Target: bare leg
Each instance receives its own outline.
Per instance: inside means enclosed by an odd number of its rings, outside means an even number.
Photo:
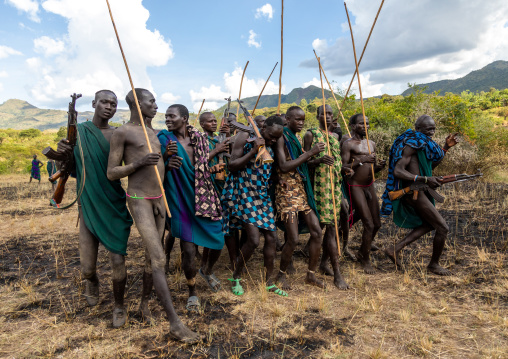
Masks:
[[[276,282],[279,282],[283,290],[291,290],[291,287],[287,281],[286,271],[292,261],[292,257],[298,241],[298,213],[291,212],[293,213],[288,213],[288,217],[284,223],[286,231],[285,234],[285,243],[282,250],[281,257],[280,266],[280,270],[276,278]]]
[[[157,295],[167,315],[171,325],[170,333],[174,338],[187,343],[193,343],[199,341],[199,336],[187,328],[179,318],[174,308],[166,277],[164,272],[165,258],[163,250],[160,241],[164,227],[165,215],[164,207],[161,200],[132,199],[128,198],[128,203],[130,211],[150,256],[152,268],[153,282]]]
[[[180,245],[183,255],[183,260],[182,265],[185,276],[187,280],[188,287],[189,293],[189,297],[196,296],[196,277],[197,271],[194,264],[194,260],[196,253],[196,246],[191,242],[187,242],[183,240],[180,240]]]
[[[399,256],[400,251],[405,247],[413,242],[433,229],[433,228],[425,224],[421,226],[414,229],[404,238],[394,245],[388,247],[383,251],[389,258],[397,267],[402,269],[404,268]]]
[[[339,269],[338,252],[337,244],[335,236],[335,229],[334,225],[326,225],[326,228],[324,238],[330,258],[334,274],[334,285],[338,288],[344,290],[348,289],[349,287],[345,281]]]
[[[276,240],[277,232],[273,231],[261,230],[265,239],[263,251],[264,259],[264,265],[266,269],[266,285],[273,285],[273,278],[274,266],[276,251]]]
[[[149,299],[152,292],[153,284],[153,276],[151,262],[148,250],[145,246],[145,265],[143,273],[142,294],[139,310],[141,314],[144,321],[150,325],[153,321],[153,317],[150,311],[148,304]]]
[[[166,228],[168,232],[165,239],[164,247],[165,255],[166,255],[165,272],[168,273],[170,272],[170,266],[169,268],[170,259],[170,255],[175,243],[175,237],[172,236],[171,231],[171,227],[166,223]]]
[[[85,224],[83,216],[81,212],[81,206],[79,206],[80,215],[79,216],[80,223],[79,230],[79,247],[81,270],[82,276],[85,281],[85,292],[84,294],[89,306],[94,306],[98,303],[99,297],[99,281],[96,272],[96,267],[99,242],[95,237],[88,229]]]
[[[237,258],[237,239],[235,235],[229,235],[225,236],[225,244],[227,248],[229,256],[231,270],[234,271],[235,269],[235,265]]]
[[[127,278],[125,264],[125,257],[118,254],[110,253],[110,257],[112,266],[112,273],[113,289],[114,299],[115,303],[113,313],[113,327],[117,328],[122,326],[126,323],[127,315],[124,305],[124,297],[126,281]]]
[[[370,254],[371,244],[373,237],[377,231],[376,228],[371,211],[368,204],[364,190],[362,187],[351,187],[351,200],[355,209],[355,212],[358,213],[363,224],[362,243],[358,254],[358,258],[366,274],[374,274],[375,270],[370,261]]]
[[[318,265],[319,259],[320,250],[322,245],[322,230],[319,224],[319,220],[313,210],[307,214],[303,216],[304,220],[305,220],[310,232],[309,249],[309,263],[308,270],[305,282],[309,284],[314,285],[320,288],[325,288],[325,282],[318,279],[315,274]]]
[[[351,260],[356,261],[357,259],[356,257],[350,249],[348,245],[349,235],[349,205],[346,199],[342,198],[341,204],[340,215],[340,225],[339,234],[342,238],[343,248],[343,252],[345,256],[350,258]]]
[[[238,256],[237,261],[233,275],[233,279],[240,279],[246,264],[254,252],[255,249],[259,246],[260,236],[259,229],[251,224],[244,224],[242,232],[242,240],[245,235],[245,241],[241,247],[240,251],[240,255]]]
[[[328,266],[328,261],[330,258],[328,247],[327,239],[325,238],[322,242],[322,252],[321,261],[319,267],[319,271],[323,274],[328,276],[332,276],[334,275],[333,270],[331,270]]]

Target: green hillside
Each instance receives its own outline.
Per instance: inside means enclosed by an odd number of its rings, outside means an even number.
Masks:
[[[439,90],[442,96],[447,92],[459,94],[468,90],[471,92],[479,92],[483,91],[488,92],[492,87],[500,90],[508,88],[508,61],[496,61],[479,70],[473,71],[461,78],[453,80],[444,80],[423,84],[416,85],[422,87],[426,87],[424,92],[429,94]],[[412,93],[413,89],[408,89],[401,94],[406,96]]]

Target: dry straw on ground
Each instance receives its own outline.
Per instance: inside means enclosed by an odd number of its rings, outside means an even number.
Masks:
[[[168,276],[176,307],[185,322],[204,336],[204,342],[194,346],[185,346],[171,340],[167,335],[169,326],[154,295],[150,305],[158,320],[154,326],[144,325],[136,311],[140,296],[143,252],[139,234],[134,229],[129,244],[127,298],[129,317],[127,326],[116,330],[111,327],[112,294],[110,280],[111,271],[106,250],[100,248],[98,269],[101,293],[99,305],[90,309],[81,295],[83,287],[80,275],[75,207],[66,211],[56,211],[49,207],[50,186],[47,182],[27,184],[28,178],[17,176],[1,176],[0,181],[1,214],[0,224],[0,357],[11,358],[42,357],[55,358],[152,358],[163,357],[188,358],[285,358],[303,357],[324,358],[508,358],[508,283],[507,260],[508,186],[503,184],[467,183],[447,186],[439,191],[446,196],[446,203],[438,206],[451,228],[442,262],[454,272],[454,276],[443,278],[428,274],[425,269],[431,255],[431,236],[427,237],[404,250],[403,257],[408,272],[400,272],[380,253],[373,253],[373,261],[379,270],[376,275],[366,276],[355,263],[342,260],[341,267],[352,289],[345,292],[335,289],[330,278],[326,278],[329,287],[325,291],[304,285],[305,259],[296,255],[297,274],[289,278],[294,288],[287,299],[265,292],[262,283],[262,255],[259,249],[248,265],[249,275],[245,277],[246,295],[237,298],[225,288],[213,295],[198,277],[198,288],[203,304],[201,315],[187,314],[184,309],[187,296],[184,276],[179,270]],[[386,219],[376,241],[382,246],[390,244],[405,234]],[[230,272],[226,270],[227,254],[223,253],[215,271],[226,288]],[[353,247],[358,247],[360,227],[353,230]],[[177,263],[180,254],[177,248],[172,255],[172,264]],[[73,198],[75,191],[69,191],[66,198]],[[307,240],[302,236],[301,245]]]

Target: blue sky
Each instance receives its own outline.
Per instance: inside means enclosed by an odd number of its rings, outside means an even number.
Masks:
[[[134,81],[135,86],[147,88],[155,92],[161,112],[172,103],[183,103],[196,112],[205,97],[205,108],[214,109],[225,102],[220,100],[225,96],[237,97],[243,65],[249,60],[241,97],[256,96],[276,61],[280,61],[280,26],[281,2],[268,0],[174,1],[152,0],[111,0],[111,5]],[[81,92],[84,96],[79,109],[89,109],[94,92],[105,87],[114,91],[123,99],[130,88],[104,0],[0,0],[0,103],[11,98],[23,99],[40,108],[65,108],[71,92]],[[508,3],[503,0],[482,1],[470,0],[387,0],[381,12],[360,70],[364,95],[399,94],[406,88],[408,82],[424,82],[460,77],[495,60],[508,60]],[[283,93],[312,84],[319,85],[317,67],[312,48],[321,56],[328,78],[341,88],[347,87],[354,70],[354,61],[348,25],[342,1],[317,0],[312,2],[300,0],[286,0],[284,12],[284,48]],[[358,56],[361,52],[381,0],[350,0],[348,5],[352,19]],[[278,92],[278,67],[264,93],[271,94]]]

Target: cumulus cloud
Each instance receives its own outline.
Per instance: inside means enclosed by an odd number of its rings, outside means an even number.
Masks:
[[[249,30],[249,35],[248,42],[247,42],[250,48],[251,47],[260,48],[261,46],[261,42],[256,41],[257,34],[252,30]]]
[[[46,56],[52,55],[63,49],[67,51],[60,52],[58,57],[50,59],[39,57],[28,59],[27,64],[34,72],[33,82],[28,85],[30,93],[39,103],[53,106],[66,103],[70,93],[80,91],[84,97],[91,99],[98,89],[107,88],[113,90],[122,99],[130,89],[129,82],[111,23],[105,2],[101,0],[76,1],[72,0],[46,0],[41,4],[45,11],[64,17],[68,23],[67,32],[59,36],[60,40],[43,37],[34,41],[34,49]],[[163,37],[157,30],[148,30],[146,24],[150,15],[148,10],[143,7],[141,0],[110,0],[117,27],[135,86],[153,90],[152,85],[147,73],[147,68],[151,66],[164,66],[173,56],[171,42]]]
[[[0,78],[3,78],[8,77],[8,73],[5,71],[0,71]],[[0,92],[4,91],[3,90],[3,85],[4,84],[0,83]]]
[[[360,67],[360,73],[367,75],[372,85],[384,83],[404,91],[406,82],[426,82],[463,76],[471,71],[482,67],[495,60],[508,59],[508,28],[504,27],[508,13],[508,3],[503,0],[495,0],[487,2],[460,0],[449,1],[425,0],[410,2],[402,0],[393,0],[385,3],[380,14]],[[321,59],[328,76],[352,76],[355,66],[348,24],[342,23],[343,34],[331,44],[319,39],[314,40],[313,45]],[[379,4],[378,0],[361,1],[352,0],[347,3],[352,18],[357,56],[361,53],[374,19]],[[300,64],[305,67],[317,67],[315,59],[310,58]]]
[[[35,22],[39,23],[40,19],[38,15],[39,9],[39,3],[35,0],[6,0],[7,3],[13,6],[19,10],[19,11],[26,12],[28,15],[29,19]]]
[[[171,104],[175,103],[179,98],[180,100],[180,96],[172,94],[173,93],[165,92],[167,93],[163,93],[157,101],[166,104]]]
[[[42,36],[42,37],[34,39],[34,48],[35,52],[40,53],[47,57],[50,56],[56,55],[63,52],[65,49],[65,45],[63,41],[53,39],[47,36]]]
[[[203,98],[207,99],[204,106],[207,109],[216,109],[224,104],[224,99],[230,96],[234,99],[236,99],[239,93],[241,78],[243,71],[243,69],[237,66],[232,73],[226,72],[223,77],[224,81],[223,85],[225,89],[223,90],[221,86],[213,84],[208,87],[202,86],[199,91],[190,91],[191,100],[193,101],[193,107],[194,111],[199,110],[199,107]],[[266,80],[261,78],[255,79],[251,79],[245,74],[242,87],[242,98],[258,96],[265,83]],[[262,95],[278,94],[278,84],[276,84],[272,81],[269,81]],[[282,92],[285,92],[285,86],[282,86]]]
[[[271,4],[267,3],[261,7],[256,9],[255,18],[260,18],[264,17],[270,20],[273,18],[273,14],[274,12],[273,8]]]
[[[6,58],[12,55],[22,55],[22,53],[10,47],[6,46],[0,45],[0,59]]]
[[[303,83],[302,88],[305,88],[312,85],[319,87],[321,87],[321,81],[315,77],[311,80]]]

